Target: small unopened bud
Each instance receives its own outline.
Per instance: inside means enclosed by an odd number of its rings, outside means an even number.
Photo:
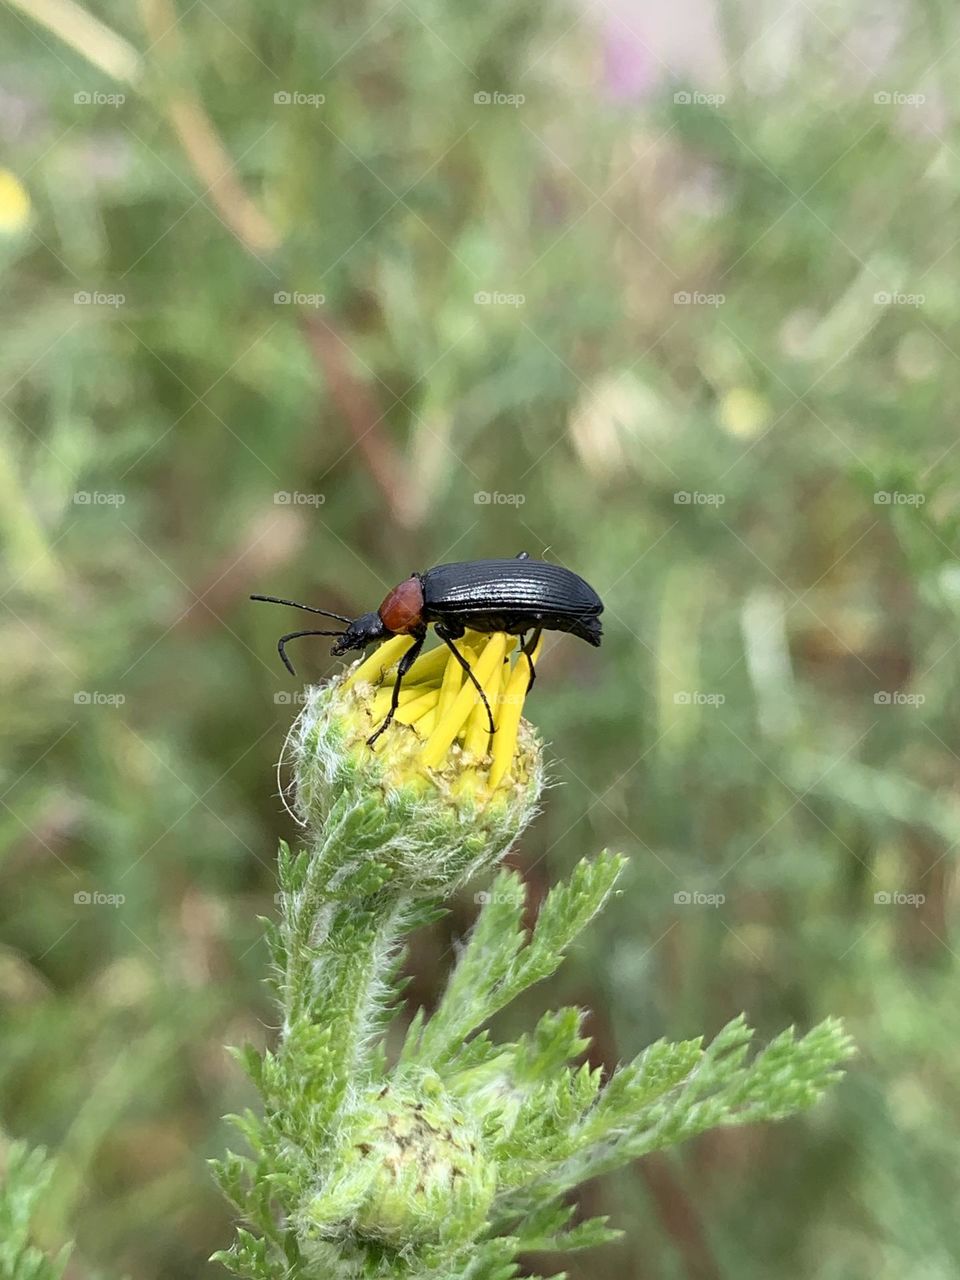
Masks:
[[[400,1245],[450,1244],[473,1237],[485,1221],[495,1190],[495,1166],[485,1152],[479,1125],[466,1116],[460,1104],[449,1096],[434,1076],[417,1086],[391,1085],[371,1093],[351,1119],[344,1137],[343,1168],[348,1180],[363,1172],[364,1194],[339,1232],[362,1239]],[[325,1235],[332,1225],[316,1222],[315,1214],[322,1213],[325,1199],[323,1189],[303,1220],[308,1236],[313,1224]]]

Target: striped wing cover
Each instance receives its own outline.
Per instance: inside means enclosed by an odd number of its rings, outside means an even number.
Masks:
[[[596,592],[578,575],[558,565],[527,559],[487,559],[439,565],[423,575],[426,605],[436,604],[451,611],[478,612],[499,608],[586,615],[596,615],[603,611],[603,604]]]

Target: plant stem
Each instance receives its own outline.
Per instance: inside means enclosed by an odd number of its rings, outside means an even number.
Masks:
[[[365,1073],[364,1052],[390,990],[391,959],[413,913],[413,903],[404,895],[383,892],[363,898],[342,897],[343,870],[357,864],[349,821],[332,817],[316,849],[300,855],[296,867],[303,873],[297,889],[285,893],[283,933],[285,956],[282,990],[283,1018],[282,1050],[297,1049],[298,1039],[305,1027],[325,1032],[330,1046],[330,1075],[325,1086],[338,1107],[348,1084],[356,1084]]]

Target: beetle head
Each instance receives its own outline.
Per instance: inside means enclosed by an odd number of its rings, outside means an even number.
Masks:
[[[394,633],[388,630],[377,612],[369,612],[350,622],[345,631],[341,633],[331,648],[331,655],[339,656],[350,650],[363,650],[367,645],[389,637]]]

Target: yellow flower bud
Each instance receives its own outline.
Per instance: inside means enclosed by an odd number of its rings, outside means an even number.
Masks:
[[[397,717],[371,748],[366,741],[388,713],[396,663],[411,641],[407,636],[389,641],[343,675],[311,691],[293,732],[296,808],[302,821],[320,836],[336,814],[376,804],[369,816],[381,885],[422,896],[450,892],[474,874],[498,862],[534,814],[543,781],[541,748],[536,733],[520,716],[530,671],[521,653],[511,665],[508,657],[516,638],[497,634],[490,636],[467,635],[462,645],[493,712],[495,732],[490,735],[486,711],[475,686],[445,647],[423,655],[405,677]]]

